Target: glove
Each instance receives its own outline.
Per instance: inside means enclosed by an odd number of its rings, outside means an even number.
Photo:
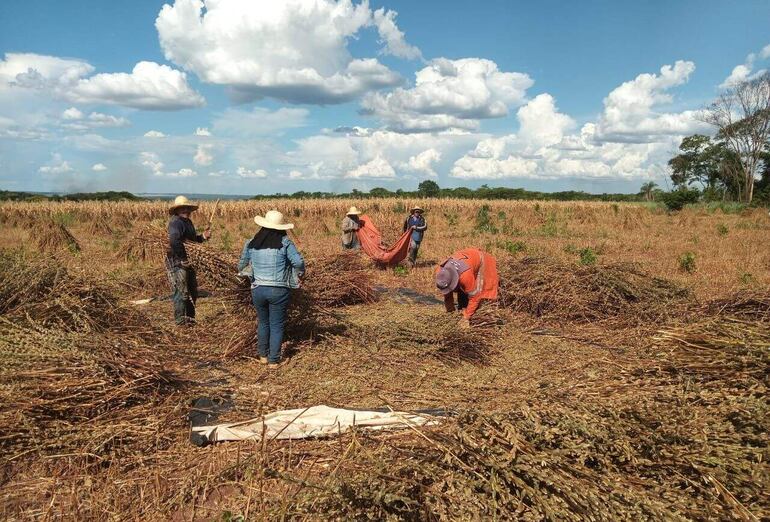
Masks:
[[[459,328],[465,330],[470,329],[471,325],[468,317],[467,319],[464,315],[460,320],[458,324]]]

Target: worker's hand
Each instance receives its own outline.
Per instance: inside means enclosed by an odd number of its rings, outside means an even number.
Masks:
[[[202,235],[205,240],[209,240],[211,236],[211,230],[207,228],[207,229],[204,230]]]
[[[409,230],[414,231],[416,228],[417,227],[413,225],[411,226],[410,226]]]
[[[464,330],[469,329],[470,329],[470,322],[468,317],[463,316],[460,320],[458,324],[460,328]]]

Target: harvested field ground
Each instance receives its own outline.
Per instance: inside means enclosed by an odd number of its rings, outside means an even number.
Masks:
[[[365,258],[338,256],[340,215],[352,203],[362,206],[390,240],[399,234],[409,200],[222,202],[217,211],[212,241],[197,252],[200,287],[211,295],[199,300],[196,328],[174,329],[170,301],[160,299],[139,307],[129,301],[170,294],[158,254],[157,231],[167,220],[163,203],[12,203],[0,205],[0,519],[122,520],[357,519],[453,520],[496,519],[553,520],[760,520],[770,518],[770,403],[770,248],[767,244],[770,220],[765,209],[730,215],[693,207],[672,215],[649,205],[423,200],[429,227],[416,270],[377,270]],[[253,358],[254,314],[229,268],[254,230],[253,215],[278,207],[295,221],[298,245],[308,261],[308,280],[291,311],[287,364],[271,374]],[[226,443],[200,448],[190,444],[188,415],[202,396],[223,405],[218,421],[241,420],[277,410],[322,404],[349,408],[440,409],[449,413],[434,427],[372,434],[358,431],[328,440]],[[483,306],[470,331],[460,331],[433,291],[432,276],[436,262],[465,246],[479,246],[498,256],[502,287],[500,302]],[[201,226],[213,205],[205,202],[193,219]],[[679,263],[686,252],[694,255],[694,264]]]

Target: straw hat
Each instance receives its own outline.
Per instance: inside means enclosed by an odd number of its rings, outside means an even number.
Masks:
[[[414,206],[410,211],[410,213],[413,213],[418,210],[421,212],[424,212],[424,209],[418,206]]]
[[[354,206],[351,206],[349,210],[346,215],[360,215],[361,213],[361,211]]]
[[[294,224],[285,222],[285,218],[283,214],[276,210],[271,210],[266,213],[264,217],[259,215],[254,218],[256,224],[264,228],[279,230],[289,230],[294,228]]]
[[[169,208],[169,214],[174,214],[175,210],[182,207],[186,207],[191,209],[191,211],[198,210],[199,206],[194,204],[186,197],[182,195],[178,195],[174,200],[173,204]]]

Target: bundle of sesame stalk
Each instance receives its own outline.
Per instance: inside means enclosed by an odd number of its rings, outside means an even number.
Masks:
[[[151,408],[175,391],[182,383],[173,370],[159,360],[156,348],[138,336],[69,332],[44,327],[29,321],[15,323],[3,317],[0,321],[0,393],[0,423],[5,427],[0,443],[4,457],[10,460],[29,452],[80,452],[101,457],[133,442],[146,445],[148,441],[140,442],[141,437],[153,438],[154,421],[134,420],[146,418]]]
[[[50,253],[56,253],[64,251],[75,253],[80,251],[80,245],[76,239],[71,233],[63,224],[54,222],[53,220],[49,220],[42,223],[39,231],[36,235],[36,245],[41,252]]]
[[[90,278],[63,267],[54,259],[27,259],[21,253],[0,252],[0,313],[9,318],[22,318],[32,317],[36,323],[53,328],[59,328],[71,331],[104,331],[110,328],[140,328],[145,322],[137,311],[121,305],[107,286],[93,282]]]
[[[500,304],[507,309],[558,323],[564,322],[585,323],[608,320],[629,325],[653,322],[676,314],[689,300],[689,292],[669,281],[649,276],[634,265],[624,264],[601,266],[577,266],[542,257],[528,257],[518,260],[506,260],[498,263],[500,278]]]

